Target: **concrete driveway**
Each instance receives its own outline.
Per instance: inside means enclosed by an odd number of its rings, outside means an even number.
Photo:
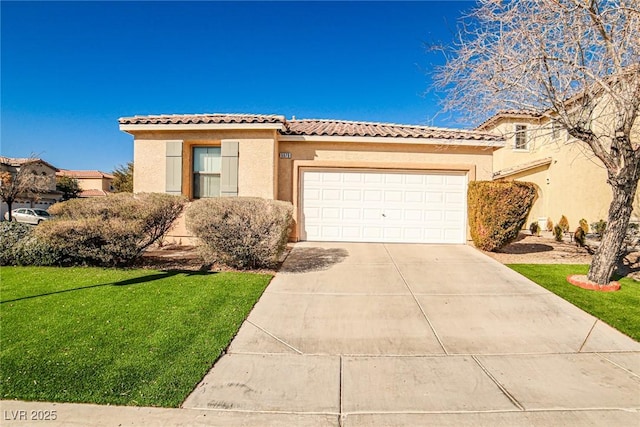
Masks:
[[[182,407],[210,413],[209,421],[225,418],[225,424],[341,426],[406,425],[617,425],[640,425],[640,344],[468,246],[437,246],[433,245],[298,243],[236,336],[230,348],[184,403]]]

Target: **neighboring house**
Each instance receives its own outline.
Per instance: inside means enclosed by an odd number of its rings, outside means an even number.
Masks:
[[[56,176],[64,176],[76,179],[81,190],[82,190],[78,197],[103,197],[113,192],[113,183],[114,177],[113,175],[96,170],[67,170],[63,169],[56,173]]]
[[[295,240],[334,241],[453,243],[464,243],[468,236],[466,197],[468,181],[491,180],[493,171],[493,151],[505,145],[502,137],[488,133],[407,125],[331,120],[288,120],[278,115],[196,114],[185,115],[138,116],[119,119],[120,129],[134,136],[134,192],[163,192],[183,195],[189,198],[246,196],[289,201],[294,205],[295,226],[291,237]],[[189,239],[182,221],[171,234],[174,239]]]
[[[8,172],[13,175],[17,174],[19,170],[27,168],[34,173],[48,177],[48,191],[34,195],[24,194],[18,197],[13,204],[12,209],[25,208],[34,208],[47,209],[53,204],[62,199],[62,193],[56,190],[56,184],[55,175],[58,169],[42,159],[26,158],[12,158],[0,156],[0,172]],[[0,217],[3,218],[8,209],[7,205],[3,200],[0,206]]]
[[[607,220],[609,205],[612,199],[612,192],[607,182],[607,172],[599,159],[594,156],[585,144],[569,136],[567,132],[556,127],[548,118],[541,115],[516,111],[506,111],[497,114],[479,126],[477,130],[496,134],[504,138],[506,145],[493,153],[493,178],[534,182],[538,188],[538,197],[529,216],[526,226],[534,221],[539,221],[544,228],[549,217],[556,225],[563,214],[567,217],[572,231],[578,227],[580,219],[584,218],[590,224],[601,219]]]

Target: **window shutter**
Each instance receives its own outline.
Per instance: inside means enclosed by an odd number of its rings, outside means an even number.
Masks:
[[[238,167],[239,145],[239,141],[231,141],[223,140],[221,143],[221,185],[220,189],[221,197],[238,197]]]
[[[165,192],[171,194],[179,195],[182,194],[182,141],[166,141],[166,185]]]

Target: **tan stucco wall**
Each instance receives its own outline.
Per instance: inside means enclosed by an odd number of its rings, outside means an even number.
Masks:
[[[182,193],[188,197],[192,196],[191,179],[192,161],[191,157],[193,147],[199,145],[217,146],[225,139],[239,141],[238,195],[242,197],[258,197],[288,201],[294,204],[294,215],[297,219],[299,204],[297,189],[300,173],[303,168],[351,168],[372,169],[460,171],[466,172],[470,180],[490,180],[493,172],[493,148],[394,143],[376,143],[354,142],[337,139],[328,141],[281,141],[276,130],[206,130],[194,131],[136,132],[134,146],[134,192],[164,192],[166,185],[166,141],[183,141]],[[169,234],[167,241],[184,243],[191,240],[181,217]],[[291,153],[291,159],[279,159],[279,152]],[[291,238],[296,239],[299,233],[297,223]]]
[[[154,139],[151,135],[148,138],[134,139],[134,193],[138,193],[165,192],[166,186],[166,139]]]
[[[111,180],[106,178],[77,178],[78,186],[83,190],[97,190],[110,191]]]
[[[475,180],[490,180],[492,175],[492,149],[488,148],[458,147],[449,147],[407,144],[386,144],[339,142],[288,142],[280,141],[280,152],[291,152],[292,159],[279,159],[279,171],[278,178],[279,182],[278,199],[293,202],[294,161],[314,161],[325,167],[330,164],[340,167],[356,167],[360,164],[367,168],[386,168],[392,164],[395,169],[429,169],[428,165],[437,165],[441,168],[450,165],[475,165]]]
[[[136,132],[134,142],[134,192],[164,192],[166,188],[166,141],[183,141],[182,191],[185,196],[192,197],[191,171],[192,167],[192,148],[198,145],[219,146],[224,139],[239,141],[239,149],[238,184],[239,196],[251,196],[272,199],[276,197],[276,145],[275,141],[276,133],[272,130],[207,130],[195,131]]]
[[[394,144],[342,142],[338,140],[334,142],[316,142],[306,141],[296,142],[280,141],[279,152],[291,152],[291,159],[279,159],[278,185],[278,199],[291,202],[294,206],[294,218],[296,222],[292,236],[295,241],[300,233],[298,221],[300,202],[298,194],[298,188],[301,170],[316,167],[324,169],[343,168],[402,170],[410,169],[424,171],[434,170],[445,171],[463,171],[468,173],[469,180],[490,180],[492,175],[492,148],[437,146],[418,144]]]
[[[506,177],[510,179],[533,182],[539,186],[540,194],[532,209],[526,226],[540,217],[550,217],[555,225],[563,215],[567,216],[571,229],[577,228],[580,219],[584,218],[590,223],[606,218],[612,193],[607,182],[607,173],[600,160],[594,157],[583,143],[567,137],[566,131],[561,130],[555,138],[549,128],[540,129],[539,125],[510,119],[502,121],[493,131],[505,135],[507,145],[494,153],[494,172],[549,157],[553,159],[548,166],[536,168]],[[513,131],[516,123],[525,124],[532,130],[528,133],[529,143],[529,151],[513,150],[514,140]]]

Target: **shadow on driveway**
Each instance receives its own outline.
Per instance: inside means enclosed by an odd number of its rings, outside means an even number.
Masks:
[[[296,247],[290,253],[281,267],[280,272],[287,273],[301,273],[325,270],[336,264],[343,262],[349,255],[347,249],[337,248]]]

